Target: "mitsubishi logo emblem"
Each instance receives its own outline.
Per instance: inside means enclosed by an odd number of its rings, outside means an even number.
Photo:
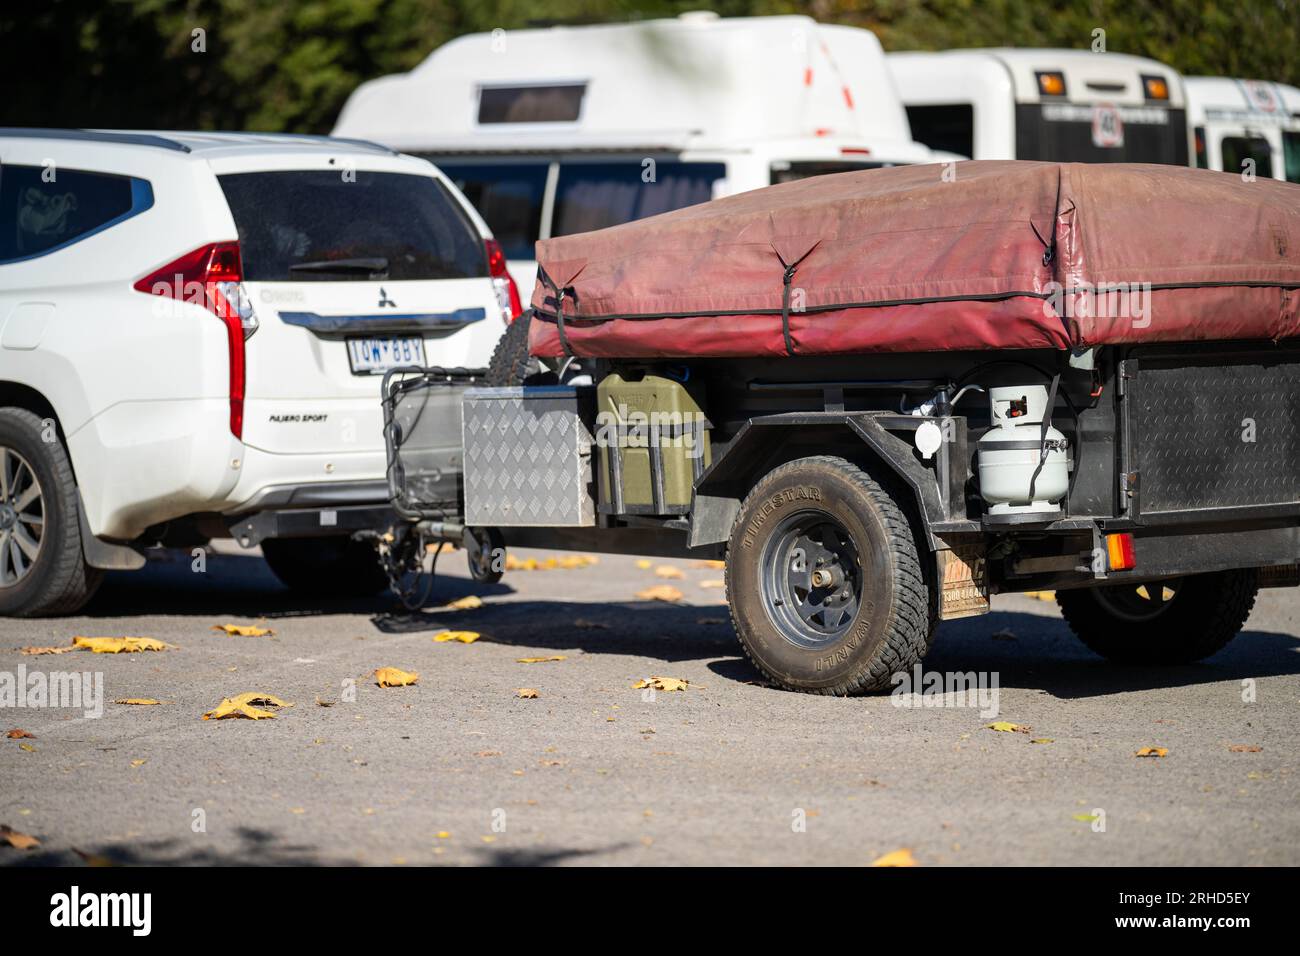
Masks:
[[[380,297],[378,303],[378,307],[384,307],[386,306],[396,308],[397,306],[395,302],[389,298],[383,287],[379,289]]]

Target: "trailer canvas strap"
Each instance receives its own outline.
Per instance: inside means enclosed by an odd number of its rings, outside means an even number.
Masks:
[[[773,243],[773,250],[784,267],[781,316],[783,337],[787,355],[792,356],[796,354],[790,330],[790,310],[791,288],[792,279],[798,266],[819,244],[821,240],[816,240],[800,254],[791,258],[788,262],[785,254]]]

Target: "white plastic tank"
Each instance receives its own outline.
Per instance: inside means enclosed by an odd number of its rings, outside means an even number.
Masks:
[[[1044,416],[1048,416],[1048,387],[1041,385],[993,387],[989,391],[992,426],[978,442],[978,472],[981,495],[988,504],[990,516],[1037,515],[1049,518],[1060,511],[1060,502],[1068,491],[1071,466],[1068,443],[1061,431],[1049,425],[1045,438],[1042,429]]]

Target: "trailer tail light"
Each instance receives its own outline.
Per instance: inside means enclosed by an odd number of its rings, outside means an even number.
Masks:
[[[1132,535],[1128,533],[1106,534],[1106,540],[1108,559],[1108,569],[1113,571],[1132,570],[1136,565]]]
[[[1143,75],[1141,77],[1146,98],[1154,100],[1169,100],[1169,89],[1167,81],[1162,77],[1155,75]]]
[[[503,320],[508,324],[512,322],[523,313],[519,290],[509,272],[506,258],[498,242],[493,239],[487,239],[485,245],[488,258],[489,271],[502,313]]]
[[[1058,71],[1041,71],[1036,73],[1037,82],[1041,95],[1048,96],[1064,97],[1067,91],[1063,72]]]
[[[245,342],[256,332],[259,324],[250,299],[242,283],[242,263],[239,245],[236,241],[207,244],[184,255],[134,283],[133,289],[152,295],[203,306],[224,323],[227,332],[229,377],[230,429],[234,437],[242,439],[246,374]]]

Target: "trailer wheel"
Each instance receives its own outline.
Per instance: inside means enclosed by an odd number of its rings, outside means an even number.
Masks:
[[[778,467],[761,480],[743,502],[731,535],[726,566],[726,584],[732,619],[745,653],[759,670],[785,689],[831,695],[844,695],[886,688],[893,673],[910,669],[927,652],[936,622],[932,586],[926,575],[914,526],[893,496],[865,472],[840,457],[822,456],[800,459]]]
[[[1187,663],[1209,657],[1227,645],[1243,626],[1252,609],[1258,590],[1258,574],[1254,568],[1211,573],[1163,581],[1063,591],[1057,593],[1057,602],[1068,625],[1085,645],[1101,656],[1118,663],[1151,665]]]

